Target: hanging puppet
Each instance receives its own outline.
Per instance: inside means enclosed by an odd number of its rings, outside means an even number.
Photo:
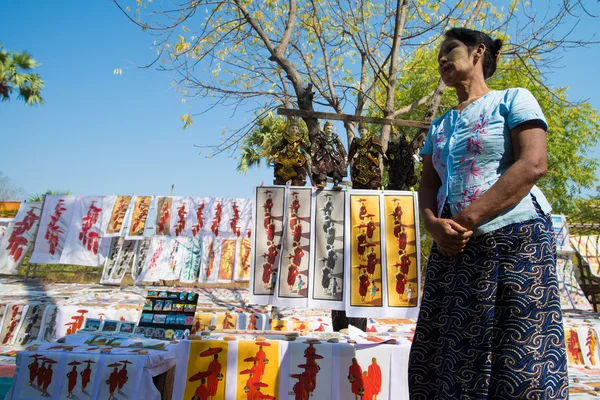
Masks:
[[[307,161],[298,123],[293,122],[289,125],[287,133],[284,134],[282,139],[272,147],[271,152],[274,162],[274,185],[285,185],[288,181],[294,186],[304,186],[306,182],[307,168]]]
[[[355,137],[350,145],[348,159],[350,164],[353,188],[358,189],[377,189],[381,188],[382,182],[382,173],[379,161],[380,156],[385,157],[382,146],[377,137],[364,127],[359,128],[360,137]]]
[[[315,136],[311,145],[311,175],[314,183],[320,188],[324,187],[328,177],[332,177],[335,188],[347,174],[348,167],[346,151],[341,141],[337,135],[333,133],[333,124],[328,120],[324,126],[324,130]]]

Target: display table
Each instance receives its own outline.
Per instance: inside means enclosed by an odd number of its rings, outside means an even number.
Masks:
[[[162,342],[114,336],[94,336],[87,334],[68,335],[66,342],[41,345],[36,349],[20,352],[17,356],[14,384],[5,399],[38,399],[42,398],[61,399],[69,398],[90,399],[126,398],[130,399],[157,400],[161,399],[161,394],[152,381],[154,377],[166,372],[176,365],[176,346]],[[110,348],[110,353],[102,352]]]
[[[241,335],[231,342],[217,336],[205,340],[184,340],[180,342],[177,355],[177,366],[173,395],[173,399],[192,399],[195,395],[199,400],[210,399],[303,399],[324,399],[339,400],[354,399],[357,394],[363,400],[381,400],[392,399],[397,400],[408,399],[407,369],[410,341],[399,337],[398,344],[365,344],[331,343],[321,340],[300,337],[294,341],[274,340],[271,336],[264,340]]]

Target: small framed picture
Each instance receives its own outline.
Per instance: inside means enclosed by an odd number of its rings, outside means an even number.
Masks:
[[[196,293],[192,292],[189,292],[187,296],[187,300],[189,301],[193,301],[195,300],[197,296]]]
[[[153,314],[149,313],[142,313],[140,322],[143,323],[152,323],[153,318]]]
[[[164,302],[162,301],[157,301],[154,303],[154,307],[153,310],[156,311],[162,311],[163,309]]]
[[[167,329],[165,332],[165,339],[169,340],[172,339],[175,333],[176,332],[172,329]]]
[[[144,304],[143,306],[143,310],[153,310],[153,301],[150,299],[146,299]]]
[[[164,324],[166,321],[166,315],[164,314],[155,314],[153,319],[153,323],[162,324]]]
[[[140,335],[144,335],[145,331],[145,328],[143,327],[139,327],[139,326],[135,328],[135,334]]]
[[[158,297],[158,291],[148,291],[146,297],[150,298],[154,298]]]
[[[175,315],[167,315],[166,320],[166,324],[171,325],[173,325],[177,324],[177,316]]]
[[[119,332],[122,333],[133,333],[135,329],[136,325],[134,322],[122,322],[119,328]]]
[[[121,322],[117,320],[105,320],[102,326],[102,332],[117,332],[120,324]]]
[[[154,334],[155,329],[151,327],[145,329],[144,336],[147,338],[151,338]]]
[[[196,310],[196,305],[194,304],[185,304],[184,308],[184,312],[195,312]]]
[[[178,340],[183,339],[184,335],[184,330],[175,330],[175,332],[173,336],[173,340],[174,339]]]
[[[188,292],[182,291],[179,295],[179,299],[183,301],[186,299],[187,293]]]
[[[164,301],[163,309],[161,310],[166,311],[170,311],[172,310],[173,302],[172,300],[166,300],[168,301]]]
[[[186,315],[177,315],[177,324],[180,325],[185,325],[186,317],[187,319]]]
[[[192,325],[194,320],[194,317],[192,316],[187,316],[185,320],[185,325]]]
[[[156,328],[152,338],[160,340],[164,340],[166,335],[165,329],[161,328]]]
[[[84,325],[83,331],[91,332],[95,332],[101,330],[102,320],[93,318],[87,318]]]
[[[174,311],[179,312],[184,310],[184,304],[178,303],[174,303],[171,311]]]
[[[168,292],[166,291],[160,291],[158,295],[159,298],[168,298]]]

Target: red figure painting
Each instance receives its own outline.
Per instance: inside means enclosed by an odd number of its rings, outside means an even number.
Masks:
[[[52,364],[57,362],[51,360],[47,360],[49,364],[43,376],[42,390],[44,394],[48,394],[47,390],[52,381],[53,372],[52,368]]]
[[[220,363],[218,360],[218,354],[215,354],[213,361],[212,360],[208,367],[208,372],[210,372],[210,376],[208,376],[207,386],[209,397],[213,397],[217,394],[219,380],[218,379],[222,368]]]
[[[203,201],[197,208],[196,210],[197,224],[195,224],[192,228],[192,235],[195,236],[200,232],[204,224],[203,211],[205,205]]]
[[[231,320],[233,319],[232,315],[228,312],[226,312],[223,321],[222,325],[223,329],[233,329],[235,326],[232,322]]]
[[[262,280],[264,284],[265,288],[267,288],[270,281],[271,275],[273,271],[272,266],[272,264],[267,261],[268,262],[263,263],[263,271]]]
[[[50,218],[50,222],[48,223],[45,235],[45,239],[49,245],[49,253],[54,255],[59,242],[59,235],[65,232],[59,227],[58,223],[63,213],[67,210],[64,206],[64,199],[59,199],[55,207],[53,215]]]
[[[351,366],[349,368],[348,379],[351,384],[351,391],[355,396],[355,400],[359,400],[362,394],[359,394],[359,388],[364,390],[362,369],[358,363],[357,359],[353,357]]]
[[[368,275],[366,269],[364,269],[362,274],[359,278],[359,284],[360,282],[359,289],[359,293],[363,301],[364,301],[370,284]]]
[[[401,262],[400,269],[403,274],[408,274],[410,265],[411,265],[410,257],[405,253],[403,253],[401,257]]]
[[[42,366],[38,369],[37,373],[36,382],[36,388],[41,389],[44,382],[46,372],[47,368],[46,367],[46,363],[44,359],[42,359]]]
[[[300,240],[302,237],[302,225],[298,220],[298,222],[292,231],[292,240],[295,242],[300,242]]]
[[[396,287],[395,289],[398,294],[398,297],[401,298],[405,290],[405,286],[407,282],[407,280],[402,272],[398,272],[395,276],[396,280]]]
[[[295,282],[298,275],[298,266],[292,263],[290,263],[288,267],[288,272],[287,283],[291,291],[291,289]]]
[[[30,364],[28,365],[29,373],[29,383],[32,387],[37,375],[39,367],[38,360],[38,356],[34,354],[34,361]]]
[[[28,240],[22,236],[24,234],[32,228],[35,223],[39,218],[35,213],[34,210],[29,210],[23,220],[15,223],[12,233],[8,240],[8,246],[7,248],[9,255],[15,262],[22,256],[24,247],[28,244]]]
[[[254,314],[250,314],[249,319],[249,321],[247,329],[250,330],[256,330],[256,322],[257,318]]]
[[[367,273],[372,276],[374,274],[376,265],[377,265],[377,256],[373,248],[371,248],[371,252],[367,255]]]
[[[372,242],[373,237],[376,227],[375,223],[373,222],[372,218],[370,218],[368,223],[367,224],[367,229],[366,231],[369,242]]]
[[[364,228],[358,236],[357,234],[357,251],[359,255],[360,259],[364,259],[364,255],[366,250],[367,244],[367,239]]]
[[[95,362],[91,360],[86,360],[87,364],[86,368],[82,371],[80,373],[81,377],[81,391],[85,393],[86,388],[89,383],[90,383],[91,379],[91,369],[90,364]]]
[[[382,374],[381,369],[377,362],[376,358],[372,358],[372,362],[368,368],[368,376],[371,383],[374,399],[381,392],[382,378]]]
[[[119,372],[119,378],[117,386],[118,386],[118,393],[122,393],[122,390],[128,380],[128,377],[127,364],[131,364],[131,362],[126,360],[121,360],[123,361],[119,361],[124,364],[122,368]]]
[[[219,226],[221,219],[221,217],[222,207],[220,202],[217,202],[215,210],[215,216],[211,226],[211,230],[217,237],[219,234]]]
[[[114,395],[118,387],[120,376],[119,369],[118,371],[118,366],[120,366],[120,363],[114,363],[107,366],[113,368],[114,366],[114,369],[105,383],[109,386],[109,400],[115,399]]]
[[[182,233],[185,228],[186,224],[185,218],[187,214],[186,205],[182,204],[178,209],[177,213],[178,217],[178,221],[176,226],[175,229],[176,236],[178,236]]]
[[[66,374],[66,375],[68,379],[68,394],[67,398],[71,396],[74,389],[76,387],[78,375],[77,368],[74,364],[73,367],[71,371]]]

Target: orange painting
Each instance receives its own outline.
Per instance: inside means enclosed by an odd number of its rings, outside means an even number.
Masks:
[[[134,207],[131,219],[131,224],[129,230],[129,236],[139,236],[143,235],[146,224],[149,209],[152,198],[151,196],[138,196],[135,201]]]
[[[195,398],[199,400],[224,400],[227,381],[226,373],[227,363],[228,343],[225,341],[216,341],[209,340],[205,341],[190,341],[190,352],[187,371],[184,398],[189,399]]]
[[[240,341],[238,347],[237,380],[236,400],[272,399],[276,399],[278,395],[278,382],[279,360],[278,341]]]
[[[221,256],[219,270],[218,275],[218,279],[221,280],[229,281],[233,280],[233,273],[235,262],[236,240],[223,240],[221,244]]]
[[[384,196],[384,202],[385,230],[387,282],[388,292],[388,306],[393,307],[417,306],[418,273],[414,204],[414,197],[410,195],[393,194]]]
[[[351,247],[350,262],[351,266],[350,277],[351,306],[374,307],[382,307],[382,299],[381,234],[379,195],[370,195],[350,194],[350,217],[351,229],[350,233]]]
[[[21,202],[17,201],[0,201],[0,220],[5,219],[14,219],[17,214],[21,204]]]
[[[108,227],[106,233],[109,234],[120,233],[125,217],[127,211],[132,198],[132,196],[118,196],[113,207]]]

